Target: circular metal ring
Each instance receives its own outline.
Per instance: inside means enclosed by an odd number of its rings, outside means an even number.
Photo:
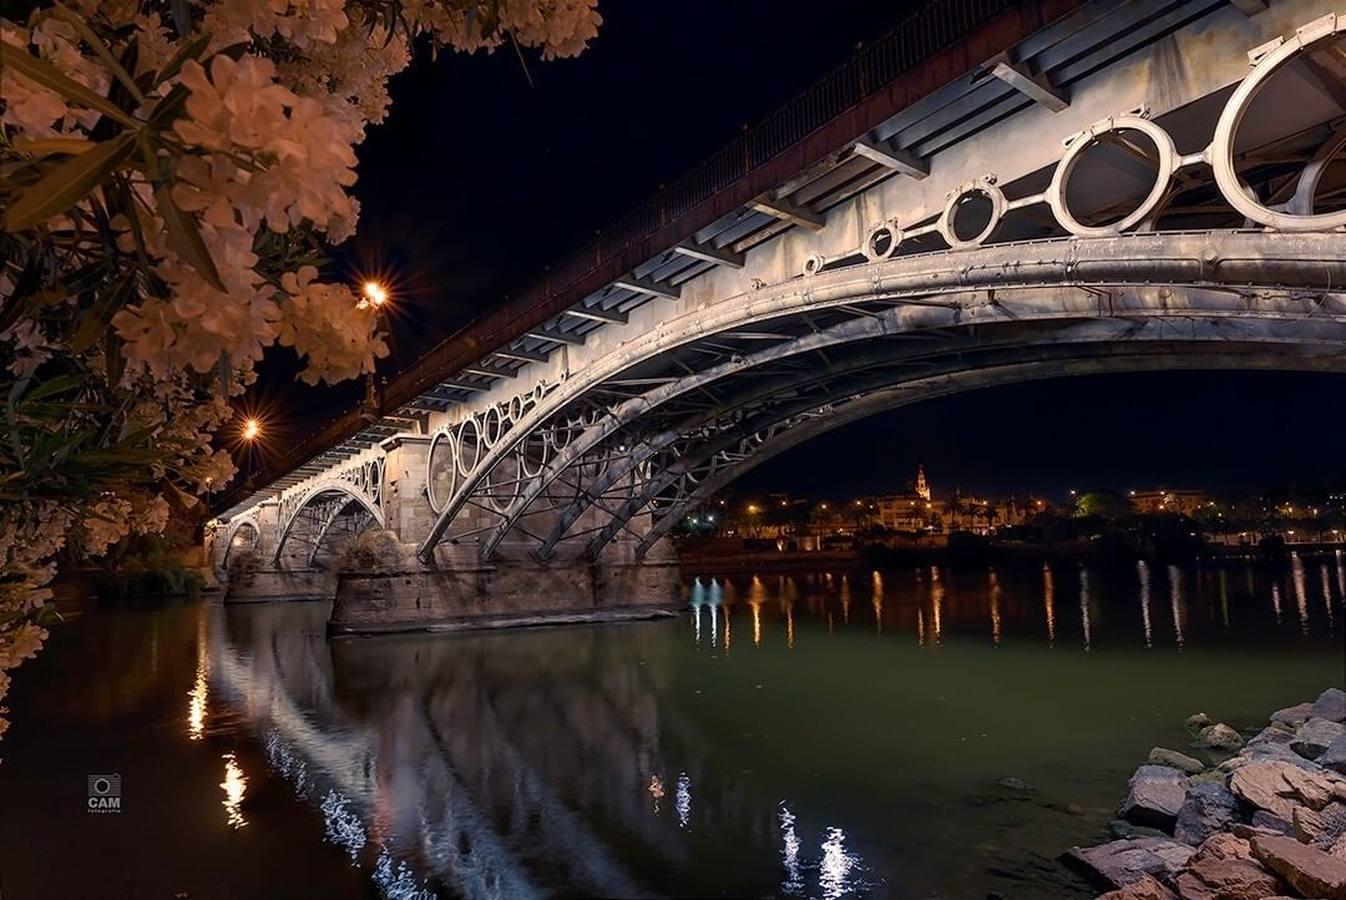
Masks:
[[[1004,215],[1007,203],[1004,193],[988,178],[979,178],[961,185],[951,193],[938,223],[939,232],[952,249],[962,249],[980,246],[991,236],[999,225]],[[969,239],[959,238],[954,227],[954,222],[960,205],[968,198],[978,194],[985,196],[991,202],[991,215],[989,221],[979,234]]]
[[[437,513],[443,508],[456,487],[458,476],[457,452],[455,434],[450,430],[439,430],[432,439],[426,461],[426,476],[427,496],[432,509]],[[443,468],[448,474],[449,485],[446,492],[448,496],[440,497],[435,489],[435,451],[441,444],[446,448],[444,452],[448,454],[448,464]]]
[[[903,231],[899,224],[897,219],[893,218],[877,224],[870,229],[865,238],[862,251],[866,258],[871,262],[875,262],[893,257],[904,238]],[[882,241],[887,243],[886,249],[881,249]]]
[[[525,477],[531,479],[540,475],[550,458],[551,447],[546,432],[535,432],[520,442],[517,450],[519,470]],[[530,445],[538,450],[536,468],[531,467],[528,452]]]
[[[456,437],[455,458],[459,474],[464,478],[469,477],[476,468],[481,455],[481,431],[475,417],[469,417],[459,425]],[[470,466],[466,465],[468,437],[467,432],[469,425],[472,430],[472,460]]]
[[[1119,234],[1143,221],[1159,207],[1168,193],[1178,160],[1175,146],[1169,134],[1156,123],[1137,115],[1121,115],[1095,124],[1069,146],[1056,168],[1046,195],[1047,202],[1059,224],[1073,235],[1083,237],[1105,237]],[[1070,177],[1086,151],[1095,145],[1101,136],[1124,130],[1136,131],[1149,138],[1154,145],[1158,156],[1154,184],[1147,196],[1132,212],[1115,222],[1106,225],[1088,226],[1079,221],[1069,209],[1066,194]]]
[[[804,261],[802,268],[802,274],[807,277],[811,277],[820,273],[824,268],[826,264],[826,258],[820,254],[810,254]]]
[[[491,405],[481,415],[480,431],[484,442],[488,449],[492,448],[497,443],[504,432],[504,415],[499,405]]]
[[[1270,209],[1246,193],[1234,166],[1234,143],[1241,123],[1258,91],[1275,72],[1301,52],[1322,41],[1332,39],[1346,30],[1346,17],[1329,14],[1298,32],[1260,60],[1234,91],[1227,102],[1218,121],[1209,153],[1216,183],[1225,200],[1237,211],[1250,220],[1271,228],[1290,232],[1331,230],[1346,227],[1346,210],[1312,215],[1284,213]]]

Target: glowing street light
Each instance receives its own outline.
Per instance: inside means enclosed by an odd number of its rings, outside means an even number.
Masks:
[[[260,421],[253,417],[249,417],[244,423],[241,434],[243,440],[250,443],[254,442],[260,438],[262,429]]]
[[[362,292],[366,303],[377,310],[389,301],[389,294],[387,288],[380,282],[373,280],[369,280],[364,283],[362,287]]]

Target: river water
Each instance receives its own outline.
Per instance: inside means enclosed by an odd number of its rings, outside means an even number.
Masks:
[[[1343,682],[1343,556],[1296,557],[1283,571],[1234,562],[1202,568],[857,571],[690,580],[690,611],[677,619],[613,626],[327,640],[323,602],[226,606],[209,602],[149,609],[86,610],[55,629],[45,651],[18,671],[10,699],[13,725],[0,750],[0,892],[6,900],[85,898],[704,896],[1030,898],[1092,895],[1056,858],[1069,845],[1101,841],[1130,773],[1155,744],[1185,749],[1184,718],[1199,709],[1241,728],[1263,724],[1268,713]],[[121,775],[120,812],[90,813],[90,775]]]

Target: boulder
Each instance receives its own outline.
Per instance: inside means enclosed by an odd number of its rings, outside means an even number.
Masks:
[[[1171,829],[1184,802],[1188,789],[1188,779],[1181,771],[1167,766],[1151,765],[1141,765],[1128,782],[1128,792],[1119,814],[1125,819],[1135,824],[1167,829]]]
[[[1281,723],[1296,728],[1310,717],[1313,706],[1313,702],[1305,702],[1296,705],[1278,710],[1271,715],[1270,720],[1274,723]]]
[[[1251,840],[1253,855],[1264,867],[1278,875],[1303,896],[1328,900],[1346,900],[1346,861],[1287,837],[1258,836]]]
[[[1332,785],[1322,775],[1308,772],[1290,763],[1277,760],[1259,760],[1247,763],[1235,769],[1229,779],[1229,789],[1239,798],[1257,809],[1265,810],[1287,822],[1291,821],[1294,807],[1301,802],[1320,810],[1331,798]]]
[[[1151,876],[1145,875],[1138,880],[1121,888],[1100,895],[1096,900],[1174,900],[1175,895],[1166,887]]]
[[[1201,747],[1216,750],[1236,750],[1244,746],[1244,739],[1231,727],[1222,723],[1216,723],[1204,727],[1199,731],[1196,744]]]
[[[1228,832],[1217,832],[1204,841],[1192,858],[1192,862],[1202,858],[1213,857],[1219,859],[1251,859],[1251,846],[1249,841]]]
[[[1293,834],[1300,842],[1313,844],[1323,849],[1331,848],[1339,838],[1346,834],[1346,804],[1335,800],[1320,811],[1316,811],[1304,806],[1296,807],[1292,814]]]
[[[1194,847],[1166,838],[1149,837],[1114,841],[1087,849],[1073,848],[1065,854],[1065,860],[1108,888],[1119,888],[1140,880],[1147,875],[1168,879],[1185,865],[1195,851]]]
[[[1311,709],[1311,717],[1323,718],[1336,722],[1346,722],[1346,692],[1336,687],[1325,689],[1314,702]]]
[[[1205,783],[1193,786],[1187,791],[1185,799],[1176,817],[1174,836],[1178,840],[1195,846],[1201,844],[1214,834],[1227,828],[1235,819],[1238,809],[1238,801],[1234,794],[1222,783]]]
[[[1346,735],[1346,726],[1324,718],[1315,717],[1308,720],[1298,728],[1290,745],[1295,752],[1308,759],[1315,760],[1321,756],[1333,742]]]
[[[1188,717],[1185,721],[1185,725],[1188,730],[1194,734],[1199,733],[1201,729],[1213,724],[1213,720],[1204,712],[1199,712]]]
[[[1199,760],[1175,750],[1161,747],[1153,747],[1149,754],[1148,762],[1152,764],[1171,767],[1188,774],[1198,774],[1207,768],[1205,764]]]
[[[1281,891],[1281,881],[1252,859],[1227,858],[1223,859],[1211,856],[1195,861],[1174,880],[1178,895],[1183,900],[1260,900]]]
[[[1317,760],[1319,765],[1342,774],[1346,774],[1346,734],[1333,740]]]
[[[1295,767],[1288,767],[1283,773],[1283,777],[1298,797],[1307,805],[1316,810],[1323,809],[1334,797],[1334,784],[1320,771],[1316,772]]]
[[[1288,836],[1294,836],[1294,827],[1291,819],[1286,819],[1268,811],[1259,809],[1254,811],[1250,818],[1251,826],[1258,829],[1261,833]],[[1304,808],[1297,806],[1293,809],[1299,809]]]

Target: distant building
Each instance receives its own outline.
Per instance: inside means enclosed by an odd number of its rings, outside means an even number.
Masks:
[[[919,465],[915,481],[911,484],[908,491],[900,494],[881,496],[873,498],[875,524],[892,531],[905,532],[923,532],[939,525],[939,515],[932,497],[932,492],[923,467]]]
[[[1195,516],[1202,508],[1214,505],[1215,499],[1213,495],[1205,491],[1190,489],[1161,489],[1131,491],[1130,500],[1137,511],[1143,513],[1173,513],[1188,516]]]

